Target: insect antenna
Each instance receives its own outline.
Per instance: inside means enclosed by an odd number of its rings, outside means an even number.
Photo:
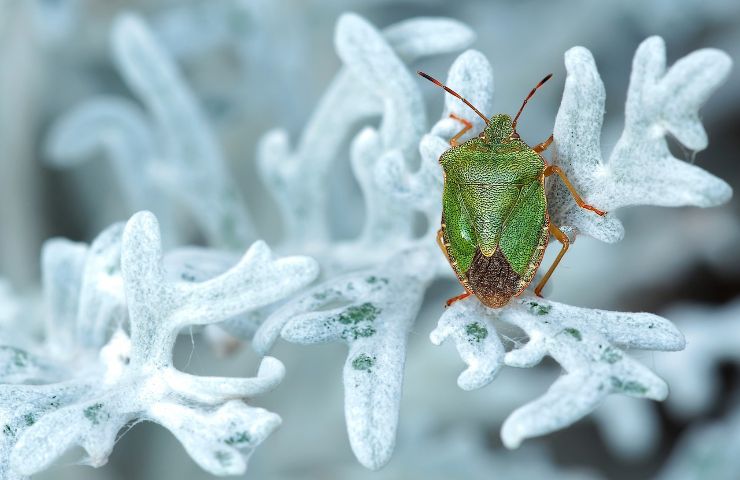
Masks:
[[[447,92],[459,99],[463,102],[469,107],[480,117],[484,120],[487,125],[489,123],[489,119],[484,115],[466,99],[459,94],[436,79],[425,73],[421,71],[417,71],[418,74],[424,78],[430,81],[436,85],[442,88]]]
[[[550,73],[543,78],[531,91],[524,100],[521,106],[512,123],[512,127],[515,132],[518,119],[527,103],[529,99],[533,97],[536,91],[550,79],[554,74]]]

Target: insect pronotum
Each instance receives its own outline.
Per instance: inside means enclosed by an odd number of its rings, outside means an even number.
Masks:
[[[552,134],[543,142],[531,147],[521,139],[516,130],[518,120],[525,106],[539,88],[553,76],[549,73],[528,94],[513,120],[506,114],[497,114],[488,118],[462,96],[426,73],[417,73],[462,101],[486,122],[486,126],[477,136],[461,143],[460,138],[472,128],[472,123],[454,114],[449,116],[463,124],[463,128],[449,140],[451,146],[439,159],[444,175],[443,210],[437,241],[465,290],[462,294],[447,300],[448,305],[474,294],[487,306],[496,308],[504,306],[512,297],[520,295],[532,281],[541,263],[551,234],[563,245],[560,252],[534,290],[538,296],[569,247],[570,240],[548,217],[545,178],[557,173],[579,206],[602,216],[606,213],[586,203],[559,167],[550,164],[540,155],[553,141]]]

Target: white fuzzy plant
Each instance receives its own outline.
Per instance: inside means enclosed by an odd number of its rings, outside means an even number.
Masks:
[[[264,357],[255,378],[231,378],[196,376],[179,371],[172,365],[172,350],[178,332],[190,326],[211,324],[282,299],[311,282],[318,274],[317,262],[305,257],[273,258],[266,244],[256,241],[237,264],[209,280],[192,282],[186,269],[166,269],[158,223],[152,213],[142,212],[133,216],[126,225],[114,225],[104,232],[89,246],[55,238],[46,244],[43,259],[44,289],[47,311],[46,342],[30,350],[9,346],[0,347],[3,368],[0,389],[0,477],[11,480],[23,479],[44,469],[76,444],[88,453],[83,462],[97,467],[107,462],[121,428],[144,420],[155,422],[170,430],[200,467],[218,476],[244,473],[250,453],[281,423],[278,414],[250,406],[244,401],[273,389],[282,379],[285,367],[275,358]]]
[[[44,255],[50,265],[46,290],[51,303],[50,338],[67,339],[67,348],[49,346],[18,355],[8,349],[2,358],[8,366],[20,359],[19,371],[8,371],[0,396],[6,426],[0,468],[17,478],[40,471],[72,444],[86,447],[92,464],[104,462],[122,425],[150,418],[172,430],[198,464],[214,474],[239,473],[245,469],[246,455],[278,424],[276,415],[245,405],[242,399],[274,387],[283,372],[277,360],[266,356],[257,379],[214,379],[185,375],[171,367],[171,348],[177,331],[186,325],[210,323],[283,300],[254,335],[253,348],[265,355],[278,338],[297,343],[341,341],[350,347],[344,370],[346,422],[353,451],[362,464],[376,470],[389,460],[395,444],[407,341],[428,286],[434,279],[452,275],[434,241],[441,205],[442,176],[437,160],[459,126],[448,114],[470,118],[478,131],[483,125],[456,100],[447,97],[442,117],[429,131],[418,82],[405,64],[424,56],[460,50],[473,41],[470,29],[449,19],[416,19],[379,31],[357,15],[347,14],[339,19],[334,42],[344,65],[293,150],[281,130],[267,134],[258,148],[259,171],[279,206],[287,233],[281,251],[311,253],[323,267],[322,283],[293,295],[317,276],[316,266],[306,257],[271,263],[265,244],[257,243],[236,267],[209,281],[201,273],[217,274],[208,251],[191,256],[190,271],[164,276],[158,228],[151,214],[136,214],[123,231],[121,245],[101,259],[95,250],[60,242],[61,253]],[[668,132],[690,149],[701,150],[707,140],[698,118],[698,108],[726,76],[731,62],[721,51],[704,50],[688,55],[666,71],[662,40],[651,37],[637,50],[628,97],[624,132],[607,163],[602,160],[599,142],[605,93],[590,53],[579,46],[566,53],[567,81],[554,132],[553,158],[590,202],[609,211],[635,204],[712,206],[727,200],[732,192],[724,182],[670,155],[665,138]],[[503,366],[532,367],[550,355],[565,371],[542,397],[516,410],[503,424],[504,445],[516,448],[524,439],[562,429],[593,411],[612,392],[660,400],[667,396],[667,384],[627,354],[625,349],[680,350],[684,338],[670,322],[653,314],[612,312],[568,306],[526,294],[499,310],[485,308],[473,297],[446,309],[431,337],[435,344],[451,338],[468,367],[457,383],[466,390],[487,386]],[[249,220],[235,198],[205,125],[173,64],[138,18],[125,15],[114,26],[115,54],[132,89],[143,97],[155,121],[151,122],[130,104],[99,103],[81,107],[57,127],[49,145],[56,158],[71,160],[98,145],[108,148],[126,183],[141,182],[142,192],[129,184],[130,198],[146,203],[177,180],[199,196],[185,199],[215,245],[235,245],[250,236]],[[357,240],[338,241],[329,233],[326,188],[352,127],[381,115],[379,128],[364,127],[351,141],[350,161],[366,202],[366,223]],[[584,216],[556,181],[548,193],[551,218],[574,239],[580,232],[608,242],[621,239],[622,225],[613,217]],[[446,82],[485,112],[492,112],[493,72],[487,60],[477,51],[466,51],[453,64]],[[82,352],[72,357],[95,359],[80,370],[71,359],[61,371],[44,370],[43,354],[62,355],[70,346]],[[528,342],[507,352],[495,327],[504,321],[526,332]],[[219,207],[215,225],[203,216],[206,205],[227,198],[229,215]],[[427,217],[429,228],[421,235],[413,235],[412,220],[418,212]],[[214,165],[216,171],[199,178],[192,173]],[[120,248],[121,274],[115,272],[116,249]],[[20,368],[38,358],[33,371]],[[149,163],[126,164],[146,158]]]
[[[604,89],[591,55],[585,48],[577,47],[567,52],[565,58],[568,75],[562,102],[555,122],[553,162],[566,171],[578,190],[591,202],[610,211],[629,205],[647,204],[667,206],[693,205],[706,207],[723,203],[731,197],[731,189],[726,183],[695,166],[674,158],[669,151],[665,137],[669,133],[691,150],[706,148],[707,139],[698,117],[698,109],[728,74],[731,62],[724,53],[707,48],[682,58],[666,72],[664,43],[655,36],[642,43],[635,56],[627,101],[624,130],[607,163],[602,160],[599,139],[604,110]],[[625,354],[624,349],[679,350],[684,346],[683,336],[664,318],[645,313],[632,314],[577,308],[525,295],[506,308],[495,310],[485,308],[475,301],[461,302],[446,311],[431,338],[436,344],[451,336],[469,367],[458,380],[463,389],[477,388],[490,382],[500,366],[533,367],[548,354],[563,367],[564,373],[543,396],[513,412],[502,426],[502,438],[505,446],[516,447],[525,439],[566,427],[594,410],[609,394],[618,393],[662,401],[669,391],[665,382]],[[582,233],[609,243],[621,239],[623,230],[619,221],[609,215],[602,217],[587,214],[577,207],[563,185],[557,183],[548,192],[549,210],[554,224],[566,226],[571,236]],[[506,353],[498,337],[486,334],[483,341],[471,341],[472,333],[493,331],[495,320],[510,323],[523,330],[530,340],[524,345]]]
[[[327,178],[327,166],[314,170],[316,150],[290,153],[284,134],[268,134],[260,149],[260,165],[294,232],[310,232],[320,246],[311,245],[319,259],[336,275],[274,312],[257,332],[252,345],[264,354],[278,337],[297,343],[344,341],[350,348],[344,369],[345,415],[352,450],[363,465],[375,469],[387,463],[393,450],[402,382],[406,339],[414,323],[424,290],[432,279],[449,274],[433,239],[439,218],[442,180],[437,160],[460,125],[449,117],[450,112],[472,121],[476,133],[483,125],[456,99],[447,97],[442,118],[426,135],[419,134],[418,125],[399,125],[399,118],[424,120],[413,75],[383,35],[358,16],[346,15],[338,22],[335,43],[347,71],[355,75],[350,98],[372,98],[384,109],[379,132],[366,128],[355,137],[351,151],[352,166],[365,196],[367,221],[361,237],[350,244],[327,241],[329,231],[319,222],[308,223],[301,212],[323,207],[323,198],[294,194],[290,181],[320,184]],[[553,162],[562,167],[585,198],[610,212],[627,205],[708,206],[721,204],[731,197],[731,189],[724,181],[670,155],[665,136],[669,133],[692,151],[706,148],[707,139],[697,115],[700,106],[728,74],[731,61],[723,52],[707,49],[688,55],[666,71],[664,45],[659,37],[647,39],[636,52],[628,97],[624,133],[607,161],[603,161],[599,141],[606,97],[590,51],[577,46],[565,54],[568,76],[554,131]],[[665,382],[626,353],[630,349],[675,351],[684,348],[684,337],[668,320],[649,313],[625,313],[573,307],[526,294],[500,309],[485,308],[475,297],[458,302],[445,311],[430,338],[436,345],[451,337],[468,368],[459,376],[458,386],[469,391],[491,383],[502,366],[533,367],[550,355],[565,371],[543,396],[515,410],[504,423],[501,434],[505,445],[515,449],[524,439],[562,429],[591,413],[612,393],[662,401],[669,391]],[[619,241],[624,233],[620,222],[611,214],[602,218],[578,209],[570,195],[557,182],[548,191],[549,210],[554,224],[563,226],[573,241],[580,232],[606,242]],[[492,112],[493,74],[483,55],[470,50],[457,58],[446,82],[484,112]],[[528,337],[526,344],[507,352],[495,328],[500,321],[519,327]],[[301,143],[325,141],[336,146],[347,132],[330,124],[305,131]],[[418,238],[397,223],[410,210],[422,211],[429,220],[430,229]],[[407,141],[419,135],[420,169],[408,171],[417,156]],[[370,261],[376,266],[357,272],[357,268]],[[338,111],[350,117],[353,105]],[[320,157],[324,163],[334,159],[330,155]],[[361,101],[356,109],[368,108]]]

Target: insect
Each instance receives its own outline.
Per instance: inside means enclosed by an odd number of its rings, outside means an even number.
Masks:
[[[513,120],[508,114],[497,114],[488,118],[463,97],[426,73],[417,73],[459,99],[487,123],[478,136],[461,143],[458,139],[472,128],[472,123],[454,114],[449,115],[464,126],[449,142],[451,147],[438,159],[444,171],[443,212],[437,241],[465,290],[462,294],[447,300],[447,306],[474,294],[487,306],[495,308],[504,306],[512,297],[520,295],[532,281],[540,265],[551,234],[561,243],[562,248],[547,272],[535,288],[538,296],[569,247],[569,238],[549,219],[544,179],[554,174],[559,176],[579,206],[601,216],[607,213],[588,204],[583,200],[560,168],[549,164],[541,155],[553,141],[553,136],[532,148],[524,142],[516,131],[517,121],[527,103],[539,88],[553,76],[548,75],[531,90]]]

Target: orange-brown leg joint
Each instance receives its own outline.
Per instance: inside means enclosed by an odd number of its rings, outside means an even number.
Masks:
[[[472,123],[458,116],[451,112],[450,117],[458,121],[464,125],[464,128],[460,131],[453,137],[449,141],[450,145],[454,147],[458,145],[458,140],[467,132],[473,127]]]
[[[546,150],[550,145],[553,141],[553,135],[551,134],[545,141],[533,147],[533,150],[538,154]]]
[[[557,174],[561,179],[568,189],[579,207],[593,212],[603,217],[607,212],[600,210],[585,202],[578,193],[563,171],[558,166],[547,166],[544,171],[544,176],[547,177],[553,174]]]
[[[544,276],[537,285],[534,291],[537,296],[541,296],[541,292],[545,285],[560,262],[570,245],[570,239],[559,228],[551,223],[548,228],[551,235],[555,237],[562,245],[562,247],[558,255]]]
[[[446,305],[448,307],[458,301],[466,298],[472,295],[472,292],[467,291],[464,293],[454,297],[447,300]]]

